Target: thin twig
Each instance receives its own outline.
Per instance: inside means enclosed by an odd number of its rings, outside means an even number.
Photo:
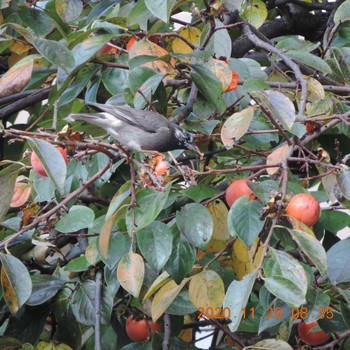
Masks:
[[[35,227],[43,221],[47,219],[55,213],[61,208],[63,207],[73,199],[77,197],[83,192],[94,182],[102,176],[111,166],[111,162],[105,164],[103,168],[102,168],[79,188],[71,193],[66,197],[52,209],[36,218],[33,222],[25,226],[19,231],[6,239],[0,242],[0,249],[6,246],[20,236],[29,230]]]
[[[167,313],[165,313],[163,318],[164,322],[164,337],[162,345],[162,350],[168,350],[170,349],[170,345],[171,327],[171,319],[169,314]]]
[[[253,33],[249,25],[245,24],[241,27],[244,33],[254,45],[263,49],[271,52],[275,54],[279,57],[293,70],[294,74],[300,85],[301,89],[301,95],[299,103],[299,114],[304,115],[306,105],[308,90],[308,86],[307,81],[304,77],[298,65],[291,59],[279,50],[274,47],[267,42],[260,39],[257,35]]]
[[[95,335],[95,350],[102,350],[101,328],[101,303],[102,291],[102,273],[101,269],[98,269],[96,273],[95,282],[95,325],[94,329]]]

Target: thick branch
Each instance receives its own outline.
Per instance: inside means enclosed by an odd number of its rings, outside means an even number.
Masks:
[[[5,107],[0,110],[0,119],[6,118],[7,117],[16,112],[18,112],[26,108],[27,107],[37,103],[47,98],[52,88],[51,87],[49,88],[43,89],[23,98]]]

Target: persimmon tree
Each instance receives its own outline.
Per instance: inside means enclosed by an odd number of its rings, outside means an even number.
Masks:
[[[348,349],[350,345],[350,239],[338,235],[350,222],[350,171],[348,165],[350,150],[350,1],[257,0],[131,1],[104,0],[100,1],[63,0],[35,1],[1,1],[0,156],[0,246],[1,278],[0,345],[7,349],[194,349],[199,327],[210,325],[212,349],[240,349],[252,345],[266,349],[301,349],[304,344],[297,331],[300,322],[317,323],[315,330],[325,335],[316,349]],[[139,152],[124,153],[104,130],[83,122],[67,123],[69,113],[90,112],[89,101],[157,111],[194,134],[203,156],[181,150],[164,153],[166,166],[163,157]],[[321,215],[311,228],[285,212],[291,197],[301,193],[310,194],[321,204]],[[148,342],[135,343],[126,335],[125,324],[130,316],[138,320],[145,318],[162,324],[161,332],[148,332]],[[226,189],[237,179],[250,189],[227,205]],[[34,151],[43,171],[39,175],[29,160]],[[64,148],[69,157],[67,165],[57,146]],[[191,13],[188,21],[177,14]]]

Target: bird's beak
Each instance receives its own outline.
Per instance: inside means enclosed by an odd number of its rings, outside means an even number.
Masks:
[[[195,143],[191,144],[190,143],[187,147],[188,149],[193,151],[195,152],[202,158],[204,154],[203,154]]]

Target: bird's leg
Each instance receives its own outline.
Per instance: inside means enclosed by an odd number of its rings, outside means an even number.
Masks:
[[[129,163],[131,162],[132,157],[133,157],[131,152],[127,151],[122,145],[118,144],[117,145],[117,146],[122,153],[125,158],[126,158],[126,162]]]

